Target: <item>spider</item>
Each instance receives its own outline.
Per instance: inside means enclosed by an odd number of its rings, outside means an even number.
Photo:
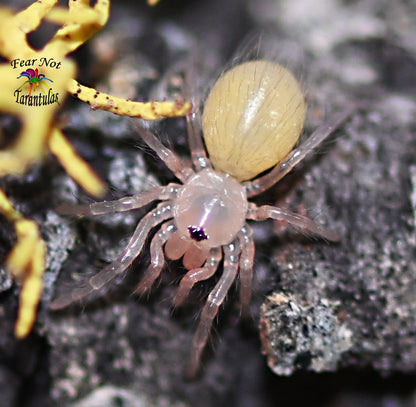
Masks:
[[[25,71],[21,72],[20,76],[16,79],[22,78],[20,77],[25,76],[28,80],[23,83],[16,91],[20,90],[27,82],[30,85],[29,96],[31,96],[31,93],[33,86],[35,90],[41,85],[45,85],[48,89],[50,89],[48,85],[43,81],[47,80],[51,82],[53,82],[54,81],[48,78],[43,74],[39,74],[38,69],[34,70],[30,68]]]
[[[354,107],[347,109],[319,128],[302,144],[293,150],[303,129],[305,116],[305,102],[300,86],[292,74],[279,64],[263,60],[243,62],[225,73],[216,82],[206,100],[202,117],[196,108],[187,116],[187,127],[193,167],[185,166],[179,157],[164,145],[149,131],[143,128],[139,130],[144,141],[164,162],[182,184],[172,183],[117,200],[75,206],[63,205],[58,209],[61,213],[71,215],[99,215],[136,209],[155,201],[162,201],[140,220],[127,246],[115,261],[90,278],[87,284],[62,295],[51,304],[52,309],[63,308],[99,289],[127,269],[141,252],[148,236],[153,228],[160,226],[150,243],[151,262],[135,290],[138,295],[147,292],[159,277],[167,258],[173,260],[182,258],[186,273],[181,280],[173,300],[173,306],[180,306],[196,283],[208,279],[216,273],[222,260],[222,274],[206,300],[192,344],[186,376],[192,378],[198,373],[202,356],[214,319],[230,288],[238,275],[240,284],[239,295],[243,314],[248,312],[252,291],[253,265],[255,248],[251,228],[246,220],[260,221],[269,218],[286,222],[302,231],[318,235],[330,241],[339,241],[338,234],[301,215],[270,205],[258,206],[248,200],[273,186],[352,114]],[[206,149],[202,139],[203,132]],[[267,170],[265,174],[255,177]]]

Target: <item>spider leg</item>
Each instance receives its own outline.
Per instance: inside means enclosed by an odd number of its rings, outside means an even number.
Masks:
[[[196,67],[199,59],[197,54],[194,52],[191,56],[190,61],[185,72],[184,95],[186,100],[190,100],[192,104],[192,111],[186,116],[187,122],[188,141],[192,159],[195,169],[199,171],[205,168],[212,168],[209,158],[207,156],[202,139],[202,129],[201,125],[202,121],[201,116],[201,103],[202,97],[200,87],[198,83],[199,77],[196,71]]]
[[[161,203],[153,210],[143,217],[137,226],[134,233],[126,247],[115,261],[97,274],[90,278],[87,284],[61,296],[54,300],[50,305],[51,309],[57,310],[66,307],[75,301],[77,301],[88,295],[95,290],[99,290],[107,283],[126,270],[140,253],[142,249],[150,230],[162,222],[172,217],[172,204],[168,202],[166,203]]]
[[[268,219],[280,220],[285,221],[291,225],[305,233],[308,233],[320,236],[327,240],[336,242],[340,240],[340,235],[336,232],[326,228],[306,217],[295,213],[284,210],[280,208],[268,205],[264,205],[259,207],[252,203],[251,202],[247,215],[247,219],[257,220],[256,221]]]
[[[192,378],[196,376],[200,367],[201,356],[207,342],[212,325],[215,317],[237,275],[238,268],[239,246],[235,241],[223,247],[224,253],[224,266],[223,273],[216,285],[209,295],[207,300],[203,308],[199,324],[193,339],[190,358],[186,374],[187,378]]]
[[[155,200],[169,200],[176,197],[179,185],[173,183],[166,186],[158,186],[146,191],[141,192],[131,196],[112,201],[97,202],[91,204],[75,205],[65,204],[58,206],[57,211],[59,214],[83,216],[88,215],[101,215],[111,213],[127,211],[139,208],[144,206]]]
[[[175,226],[173,221],[170,221],[163,224],[160,231],[154,236],[150,244],[151,262],[149,266],[141,280],[135,289],[135,293],[139,295],[149,290],[159,276],[162,270],[165,263],[165,258],[163,250],[163,246],[176,230],[176,226]]]
[[[252,234],[252,230],[249,225],[245,224],[239,233],[239,240],[241,248],[240,261],[239,259],[240,292],[240,296],[241,312],[243,316],[249,315],[249,306],[251,301],[252,291],[253,268],[255,248]]]
[[[187,116],[187,130],[190,149],[191,153],[192,161],[197,171],[207,168],[212,168],[210,161],[208,158],[202,142],[202,136],[201,138],[202,131],[200,123],[201,121],[201,116],[198,108],[192,111]]]
[[[331,134],[338,128],[357,110],[357,106],[354,104],[342,112],[336,115],[326,123],[315,130],[309,138],[298,147],[292,151],[286,159],[277,165],[267,174],[252,181],[248,181],[243,183],[246,188],[248,198],[254,196],[268,189],[276,183],[286,175],[314,149]]]
[[[185,182],[189,176],[193,175],[194,171],[189,167],[184,164],[178,155],[168,148],[161,143],[159,139],[148,130],[141,126],[136,122],[134,122],[134,126],[140,135],[143,140],[158,156],[165,164],[169,169],[180,181]]]
[[[215,274],[219,263],[222,257],[221,248],[217,247],[212,249],[209,256],[205,262],[203,267],[188,271],[182,279],[176,292],[172,302],[175,307],[181,306],[188,295],[193,286],[197,283],[201,281],[206,280]]]

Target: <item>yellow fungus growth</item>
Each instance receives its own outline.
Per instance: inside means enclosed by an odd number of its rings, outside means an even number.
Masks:
[[[187,102],[158,102],[154,101],[148,102],[133,102],[129,100],[106,94],[79,84],[76,80],[72,80],[68,86],[68,90],[72,95],[89,104],[93,110],[99,109],[109,111],[116,114],[125,116],[141,118],[147,120],[156,120],[162,117],[175,117],[188,114],[190,110],[190,104]]]
[[[32,327],[36,317],[36,311],[40,298],[42,287],[42,278],[44,271],[44,264],[45,260],[46,246],[44,242],[41,238],[39,229],[35,222],[24,218],[11,204],[6,195],[0,189],[0,211],[9,221],[13,223],[16,233],[17,241],[7,259],[7,268],[14,278],[22,284],[20,299],[18,318],[15,326],[15,334],[17,338],[22,338],[28,335]]]
[[[89,0],[68,0],[68,8],[57,6],[58,0],[38,0],[16,14],[9,9],[0,7],[0,53],[8,62],[0,64],[0,111],[14,115],[21,121],[21,130],[13,144],[0,151],[0,176],[25,173],[31,165],[43,159],[48,152],[52,152],[68,173],[82,188],[92,195],[101,196],[107,191],[105,184],[75,151],[60,129],[56,117],[58,111],[68,93],[87,103],[94,109],[102,109],[121,115],[140,117],[149,120],[185,115],[191,108],[191,103],[163,102],[142,103],[102,94],[93,89],[82,86],[75,80],[76,66],[67,56],[104,27],[108,20],[111,0],[97,0],[92,7]],[[26,219],[13,207],[5,194],[0,189],[0,211],[14,226],[18,241],[9,255],[7,262],[8,271],[22,284],[18,318],[15,331],[16,336],[20,338],[27,336],[33,325],[41,293],[45,254],[45,244],[35,223]],[[38,28],[43,19],[61,26],[43,49],[34,50],[27,41],[27,35]],[[148,0],[148,4],[155,5],[158,0]]]
[[[70,143],[65,137],[60,129],[54,128],[49,141],[49,147],[51,151],[57,158],[70,176],[78,183],[80,184],[84,182],[84,188],[89,194],[96,196],[102,196],[105,192],[106,189],[104,185],[91,169],[91,168],[76,152]],[[90,178],[94,178],[92,183]],[[85,182],[86,178],[89,182]]]

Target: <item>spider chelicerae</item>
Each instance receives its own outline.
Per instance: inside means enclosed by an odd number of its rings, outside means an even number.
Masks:
[[[238,65],[221,76],[212,89],[205,102],[202,118],[196,108],[187,118],[188,135],[193,167],[186,166],[176,154],[165,146],[148,130],[141,128],[139,132],[144,141],[163,161],[181,183],[173,183],[117,200],[74,206],[65,205],[58,208],[61,213],[72,215],[100,215],[137,209],[155,201],[162,201],[140,220],[127,246],[114,262],[89,279],[87,284],[60,296],[50,305],[54,309],[63,308],[99,289],[128,268],[141,252],[151,229],[160,226],[150,243],[151,262],[135,291],[139,295],[149,290],[158,278],[165,264],[165,256],[173,261],[182,258],[186,270],[173,299],[174,307],[182,304],[195,284],[211,277],[221,268],[221,275],[206,300],[192,344],[187,376],[194,377],[199,370],[201,357],[209,336],[213,321],[231,286],[239,275],[239,295],[243,314],[248,312],[252,291],[253,265],[255,248],[251,228],[247,220],[257,221],[269,218],[286,222],[302,231],[318,235],[330,241],[339,240],[338,234],[301,215],[270,205],[258,206],[248,200],[273,186],[352,114],[354,107],[347,109],[319,128],[297,148],[293,149],[303,129],[305,116],[305,102],[300,86],[291,73],[277,63],[257,59]],[[256,177],[266,171],[265,175]]]

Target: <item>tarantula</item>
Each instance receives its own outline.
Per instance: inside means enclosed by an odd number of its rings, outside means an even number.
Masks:
[[[351,114],[354,108],[346,110],[318,129],[302,144],[292,151],[302,132],[305,116],[305,102],[300,86],[291,73],[278,64],[263,60],[244,62],[223,74],[215,84],[206,100],[202,118],[195,109],[187,118],[189,139],[193,168],[186,166],[176,154],[165,146],[150,132],[142,128],[140,132],[142,138],[181,182],[157,187],[119,200],[75,206],[60,206],[59,212],[71,215],[99,215],[136,209],[155,201],[162,201],[141,219],[127,246],[114,262],[89,279],[87,285],[60,296],[50,305],[54,309],[62,308],[102,287],[116,276],[126,270],[141,252],[151,230],[160,225],[150,244],[151,263],[134,292],[141,294],[150,289],[162,271],[166,257],[172,260],[183,258],[183,264],[187,271],[180,283],[173,301],[174,306],[181,305],[194,285],[213,276],[222,261],[222,274],[206,300],[193,341],[187,375],[192,378],[199,370],[201,357],[215,317],[238,274],[240,286],[240,300],[243,312],[247,311],[251,299],[254,251],[255,251],[251,228],[246,220],[263,220],[268,218],[284,221],[303,231],[321,236],[330,241],[339,240],[338,234],[301,215],[270,205],[259,206],[247,200],[271,187],[282,178]],[[274,166],[263,176],[253,178]],[[203,132],[207,154],[201,137]]]

